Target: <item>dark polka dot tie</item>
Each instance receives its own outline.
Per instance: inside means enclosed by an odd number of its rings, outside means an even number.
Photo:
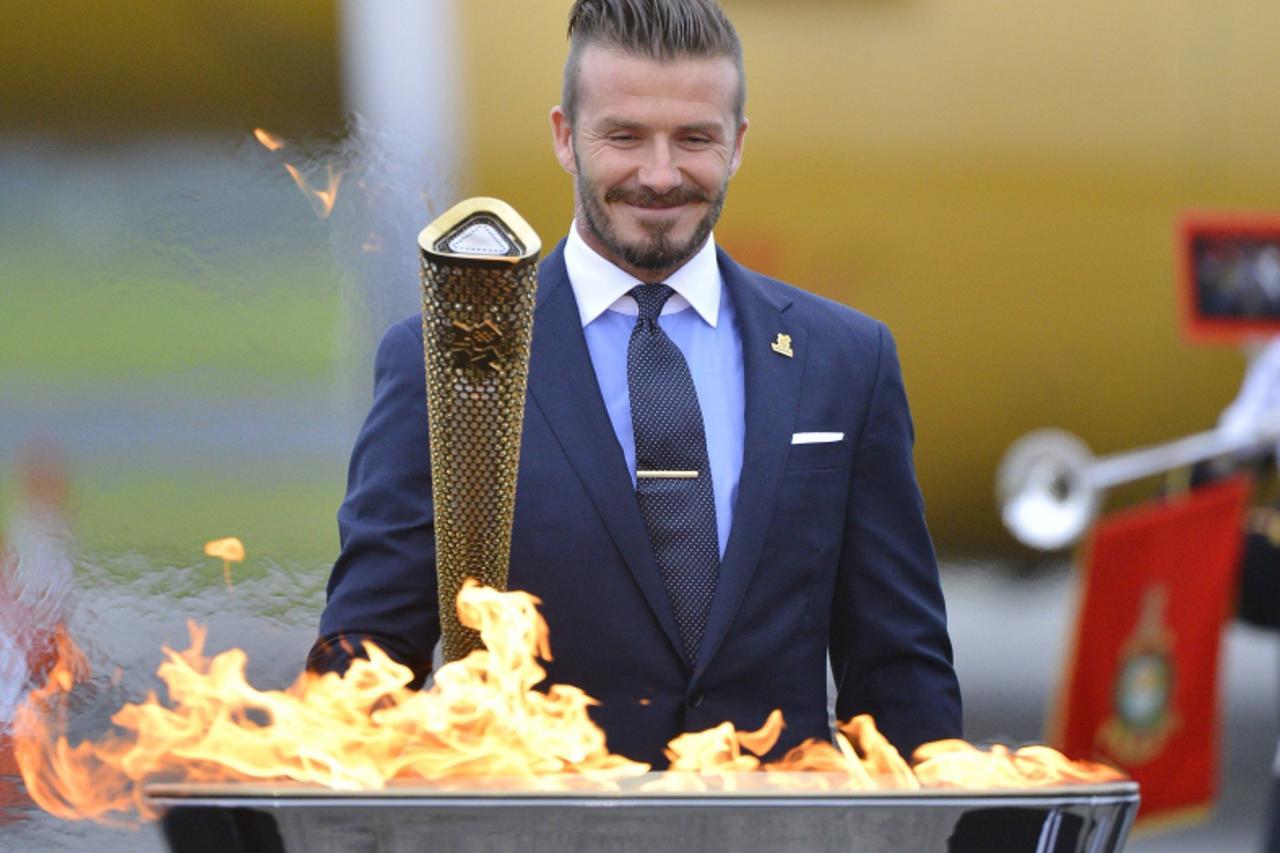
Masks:
[[[690,662],[694,662],[704,632],[720,567],[715,505],[703,419],[688,364],[677,346],[658,325],[657,318],[673,290],[665,284],[638,285],[629,292],[639,305],[639,317],[630,337],[627,362],[628,384],[636,452],[638,504],[671,601],[684,648]]]

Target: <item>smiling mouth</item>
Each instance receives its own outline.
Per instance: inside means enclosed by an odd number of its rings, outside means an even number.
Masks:
[[[603,200],[607,203],[619,203],[638,211],[651,211],[655,213],[661,213],[665,211],[677,211],[695,204],[710,202],[708,195],[691,187],[675,189],[665,193],[648,192],[643,190],[629,191],[619,189],[608,192]]]
[[[658,215],[663,213],[680,211],[694,202],[690,201],[684,201],[679,203],[658,205],[627,202],[627,206],[634,210],[644,213]]]

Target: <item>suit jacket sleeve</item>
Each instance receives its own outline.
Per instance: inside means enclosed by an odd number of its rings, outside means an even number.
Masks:
[[[308,658],[311,671],[343,671],[353,656],[361,656],[361,644],[368,640],[414,671],[416,686],[430,673],[433,648],[439,635],[437,589],[423,350],[421,337],[407,320],[392,327],[382,339],[375,359],[374,403],[352,451],[346,497],[338,513],[341,550],[329,580],[327,603],[321,620],[320,635]]]
[[[875,383],[855,448],[844,540],[833,603],[831,660],[838,691],[836,713],[841,721],[860,713],[871,713],[886,736],[908,757],[921,742],[961,735],[960,693],[954,672],[935,555],[925,523],[923,503],[916,481],[912,455],[914,434],[894,343],[887,329],[881,325]]]

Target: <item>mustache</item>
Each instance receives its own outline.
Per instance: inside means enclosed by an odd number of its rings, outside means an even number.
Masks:
[[[605,193],[605,203],[624,203],[642,207],[659,208],[673,207],[690,203],[711,201],[711,195],[707,191],[697,187],[678,187],[663,193],[658,193],[650,189],[644,188],[632,190],[614,187]]]

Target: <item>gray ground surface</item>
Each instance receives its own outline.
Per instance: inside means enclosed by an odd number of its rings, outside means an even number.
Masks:
[[[91,572],[77,602],[76,621],[96,638],[91,654],[138,674],[154,670],[162,642],[185,648],[187,617],[211,623],[209,643],[212,652],[240,643],[250,652],[250,678],[259,686],[282,686],[293,677],[308,646],[322,596],[323,570],[304,576],[282,570],[243,585],[230,599],[221,589],[202,589],[188,571],[177,567],[120,587]],[[1073,608],[1074,582],[1066,571],[1031,580],[1018,580],[974,566],[950,567],[944,573],[958,668],[965,693],[967,734],[973,739],[1019,742],[1040,740],[1045,710],[1056,686],[1063,644]],[[1225,703],[1223,788],[1214,819],[1196,828],[1133,840],[1127,849],[1134,853],[1259,850],[1277,728],[1277,681],[1280,676],[1280,655],[1275,637],[1235,626],[1227,633],[1224,662]],[[154,825],[138,831],[119,831],[61,821],[33,811],[23,820],[0,829],[0,849],[145,853],[164,849]],[[85,716],[106,715],[108,702],[84,709]]]

